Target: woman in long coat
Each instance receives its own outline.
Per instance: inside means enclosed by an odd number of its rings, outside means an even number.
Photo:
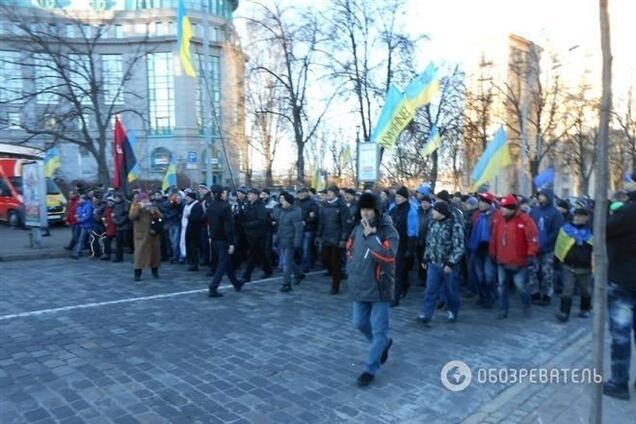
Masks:
[[[136,197],[130,209],[129,217],[133,223],[134,245],[134,281],[140,281],[143,268],[150,267],[154,278],[159,278],[158,270],[161,260],[161,235],[162,231],[159,227],[163,225],[161,212],[151,202],[149,196],[145,193],[140,193]]]

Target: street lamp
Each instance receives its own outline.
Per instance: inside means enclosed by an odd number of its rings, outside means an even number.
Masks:
[[[359,170],[360,162],[359,164],[360,144],[360,140],[359,135],[360,125],[356,125],[356,161],[355,180],[355,184],[357,189],[359,186]]]

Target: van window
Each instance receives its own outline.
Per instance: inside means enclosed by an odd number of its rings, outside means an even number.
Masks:
[[[51,178],[47,177],[46,179],[47,191],[47,195],[59,195],[61,192],[57,184]]]
[[[0,178],[0,196],[11,196],[9,188],[5,182],[4,179]],[[7,193],[4,192],[7,191]]]
[[[22,179],[22,177],[10,177],[9,179],[16,192],[21,195],[23,194]]]

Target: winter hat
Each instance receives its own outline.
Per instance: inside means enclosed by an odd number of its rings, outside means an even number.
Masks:
[[[186,196],[194,200],[197,200],[197,194],[193,192],[189,192],[185,194],[187,195]]]
[[[258,195],[260,194],[260,190],[253,188],[247,191],[248,194],[251,194],[249,193],[253,194]]]
[[[470,196],[466,201],[466,206],[470,209],[476,209],[478,206],[478,202],[477,198]]]
[[[259,192],[264,193],[265,193],[269,196],[271,193],[269,189],[265,188],[266,189],[263,189]]]
[[[378,200],[377,196],[373,193],[368,192],[364,192],[360,197],[358,204],[358,212],[363,209],[374,209],[379,214]]]
[[[350,188],[344,189],[345,193],[350,194],[350,195],[355,196],[356,193],[354,189]]]
[[[488,192],[483,192],[485,193],[478,193],[479,200],[486,202],[486,203],[491,204],[495,202],[495,197],[492,193]]]
[[[198,185],[198,189],[203,189],[207,191],[209,191],[208,186],[204,183],[202,183]]]
[[[432,198],[430,194],[424,194],[420,196],[420,202],[425,201],[432,203]]]
[[[589,216],[589,212],[587,209],[583,208],[578,208],[573,211],[573,215],[578,215]]]
[[[286,192],[282,192],[280,196],[288,203],[291,204],[293,204],[295,200],[295,198],[293,194]]]
[[[212,186],[209,191],[214,194],[222,193],[224,190],[224,188],[220,185],[216,184]]]
[[[336,185],[332,185],[327,188],[327,191],[330,191],[337,195],[338,195],[340,190],[339,189]]]
[[[557,207],[567,210],[571,209],[570,208],[569,204],[566,200],[562,199],[557,202]]]
[[[435,196],[439,199],[446,202],[450,202],[450,195],[448,191],[446,190],[442,190]]]
[[[451,212],[448,204],[444,202],[437,202],[433,207],[434,210],[443,215],[447,217],[449,216]]]
[[[409,194],[408,189],[404,186],[402,186],[396,191],[396,195],[399,195],[407,199],[409,198]]]
[[[425,184],[421,184],[417,189],[416,192],[424,196],[430,196],[431,194],[431,189],[429,185]]]
[[[505,208],[514,209],[516,209],[519,205],[517,198],[512,194],[510,194],[501,199],[501,206]]]

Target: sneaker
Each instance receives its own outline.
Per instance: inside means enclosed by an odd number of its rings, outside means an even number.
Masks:
[[[290,284],[283,284],[280,288],[279,290],[282,292],[288,292],[292,291],[292,288]]]
[[[391,347],[393,342],[391,338],[390,337],[387,346],[384,350],[382,354],[380,359],[380,363],[381,365],[385,363],[388,359],[389,350]]]
[[[447,321],[450,323],[454,323],[457,321],[457,317],[451,311],[447,311]]]
[[[366,372],[360,374],[357,379],[357,383],[359,387],[365,387],[369,385],[374,379],[374,375]]]
[[[209,291],[208,297],[213,298],[218,298],[223,296],[223,294],[219,292],[215,289]]]
[[[612,397],[623,400],[630,400],[629,388],[627,383],[622,384],[618,384],[608,381],[603,384],[603,394],[607,396]]]
[[[426,326],[431,322],[431,318],[427,317],[424,315],[418,315],[416,319],[417,321]]]

